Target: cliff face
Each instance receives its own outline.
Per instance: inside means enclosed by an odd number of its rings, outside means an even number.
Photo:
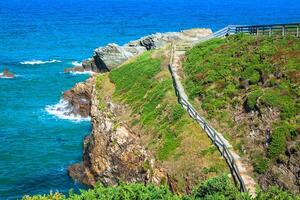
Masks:
[[[87,185],[93,185],[98,181],[102,182],[105,185],[114,185],[121,181],[124,182],[151,182],[160,183],[161,179],[166,175],[154,166],[154,161],[141,144],[139,140],[139,135],[133,132],[127,125],[127,124],[117,119],[119,114],[123,109],[121,105],[117,105],[111,102],[109,97],[106,96],[105,102],[100,102],[99,94],[93,84],[91,96],[91,114],[93,129],[91,134],[84,139],[83,163],[72,165],[69,169],[69,175],[73,178]],[[95,76],[87,82],[95,82]]]
[[[89,79],[83,83],[79,83],[69,90],[65,91],[63,95],[63,99],[69,102],[70,107],[72,108],[70,112],[72,112],[69,114],[79,115],[83,117],[87,117],[90,116],[91,104],[92,92],[92,88],[95,82],[94,83],[94,78]]]
[[[91,116],[92,124],[92,133],[84,138],[84,150],[82,159],[82,163],[75,164],[69,167],[69,175],[73,178],[87,185],[94,185],[98,180],[106,185],[114,185],[120,182],[153,182],[158,184],[163,181],[167,181],[171,188],[176,188],[176,182],[168,173],[172,172],[174,177],[181,168],[184,175],[177,176],[185,176],[188,171],[194,171],[190,173],[202,173],[201,169],[187,170],[191,165],[186,163],[178,168],[174,167],[171,161],[167,162],[159,168],[155,163],[154,156],[145,149],[148,144],[141,140],[139,129],[133,131],[127,123],[128,118],[121,120],[127,107],[112,101],[113,88],[113,84],[106,83],[102,89],[99,89],[98,79],[95,75],[84,83],[77,84],[76,87],[65,93],[64,98],[70,101],[78,113],[84,116],[88,114]],[[175,40],[195,41],[202,37],[211,34],[211,30],[205,29],[193,29],[193,30],[176,33],[157,34],[145,37],[122,46],[114,44],[110,44],[105,47],[96,49],[93,58],[83,62],[83,66],[84,70],[91,70],[97,72],[106,72],[122,64],[131,58],[145,51],[159,48]],[[197,158],[198,153],[191,150]],[[100,75],[104,77],[108,75]]]

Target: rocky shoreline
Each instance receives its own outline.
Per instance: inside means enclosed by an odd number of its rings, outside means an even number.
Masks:
[[[193,42],[197,41],[202,37],[212,34],[212,31],[209,29],[204,29],[196,28],[194,29],[185,30],[180,32],[176,32],[158,33],[146,36],[134,41],[132,41],[122,46],[114,43],[111,43],[103,47],[95,49],[92,57],[88,59],[83,61],[82,64],[74,67],[65,69],[65,72],[79,72],[90,71],[98,73],[104,73],[110,71],[115,68],[121,65],[128,60],[146,51],[158,49],[174,41],[182,41]]]
[[[91,111],[92,127],[93,127],[91,135],[86,136],[84,140],[84,145],[83,159],[82,163],[74,164],[69,167],[69,174],[73,179],[78,180],[86,185],[93,186],[97,181],[101,181],[105,185],[115,185],[121,180],[125,182],[144,182],[142,183],[153,182],[159,184],[165,175],[160,169],[156,168],[154,160],[141,144],[139,141],[139,135],[133,132],[126,124],[116,120],[118,113],[122,111],[122,106],[115,104],[108,99],[107,99],[105,108],[99,109],[99,95],[93,84],[92,88],[91,99]],[[85,86],[89,87],[89,83],[95,83],[95,77],[91,77],[87,82]],[[149,163],[149,167],[145,168],[145,163]]]
[[[127,124],[116,120],[118,113],[122,109],[122,105],[116,105],[111,102],[110,98],[106,98],[104,103],[105,107],[99,110],[99,97],[103,94],[97,94],[96,88],[96,75],[92,75],[86,82],[77,84],[71,89],[63,93],[63,99],[68,101],[73,108],[72,110],[74,115],[79,115],[83,117],[91,116],[92,124],[92,133],[84,138],[83,147],[84,148],[82,162],[70,166],[68,172],[71,177],[87,185],[92,186],[98,181],[102,182],[105,185],[116,185],[119,181],[128,182],[141,182],[145,183],[152,182],[158,184],[163,181],[168,183],[171,189],[173,182],[168,176],[168,172],[156,166],[154,158],[150,153],[146,151],[139,139],[139,134],[132,131]],[[213,33],[210,29],[192,29],[179,32],[159,33],[147,36],[140,39],[121,46],[114,44],[109,44],[106,46],[95,49],[92,58],[83,61],[82,65],[66,69],[65,72],[77,72],[92,71],[96,73],[105,73],[121,65],[130,59],[146,51],[157,49],[179,40],[191,42],[196,41]]]
[[[150,35],[121,46],[113,43],[106,46],[95,49],[94,53],[92,57],[82,62],[82,65],[66,69],[65,72],[96,72],[86,81],[77,85],[63,94],[63,99],[69,102],[72,107],[72,114],[84,117],[90,116],[92,121],[92,133],[85,137],[83,144],[84,148],[82,162],[69,167],[68,173],[72,178],[92,187],[98,180],[105,185],[116,185],[119,181],[128,182],[140,182],[147,183],[152,182],[158,184],[163,181],[167,181],[171,189],[174,180],[170,178],[166,169],[159,168],[155,163],[154,157],[148,152],[145,149],[140,141],[139,134],[132,131],[127,124],[116,120],[118,114],[122,109],[122,105],[116,105],[107,97],[105,102],[104,110],[99,110],[99,97],[103,94],[98,94],[95,89],[96,81],[96,74],[108,72],[121,65],[127,61],[146,51],[158,49],[173,42],[180,41],[188,43],[192,43],[212,33],[210,29],[193,29],[180,32],[160,33]],[[298,169],[297,165],[299,158],[292,146],[289,148],[290,160],[273,167],[271,171],[262,176],[258,180],[262,188],[266,190],[269,185],[276,184],[286,189],[286,183],[289,183]],[[286,174],[285,180],[277,180],[273,174]],[[144,167],[147,162],[147,168]],[[131,152],[135,152],[134,156]]]

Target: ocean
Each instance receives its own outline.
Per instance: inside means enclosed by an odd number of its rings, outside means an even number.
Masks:
[[[173,31],[197,27],[204,27],[211,28],[215,31],[229,24],[258,24],[300,22],[300,0],[267,0],[263,1],[251,0],[122,0],[0,0],[0,73],[6,67],[18,76],[13,79],[0,79],[0,199],[17,199],[26,194],[43,194],[58,191],[66,194],[71,187],[76,191],[84,186],[71,180],[67,174],[67,169],[70,164],[80,162],[82,153],[82,143],[84,136],[90,133],[91,129],[90,120],[67,116],[53,112],[53,108],[63,103],[60,99],[62,92],[70,88],[76,83],[87,78],[88,74],[64,74],[63,70],[91,56],[95,48],[112,42],[122,44],[151,33]]]

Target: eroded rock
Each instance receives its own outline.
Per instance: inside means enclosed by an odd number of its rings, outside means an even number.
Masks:
[[[94,85],[92,92],[91,100],[92,104],[91,109],[91,115],[93,127],[91,135],[85,138],[84,147],[83,159],[82,163],[76,164],[69,167],[69,175],[73,178],[87,185],[94,185],[98,180],[105,185],[115,185],[121,181],[126,182],[155,182],[159,183],[165,175],[160,169],[156,167],[152,157],[141,144],[139,136],[135,133],[125,123],[117,121],[116,115],[121,107],[110,102],[106,102],[106,109],[98,109],[99,101],[97,92]]]
[[[92,88],[94,84],[95,78],[91,78],[86,81],[85,82],[76,84],[73,88],[64,92],[63,97],[64,100],[68,101],[72,109],[70,114],[76,115],[80,115],[82,117],[86,117],[90,116],[91,104],[91,98]]]
[[[193,43],[197,42],[201,38],[212,34],[212,31],[209,29],[191,29],[189,30],[185,30],[180,32],[176,32],[158,33],[146,36],[134,41],[132,41],[122,46],[114,43],[111,43],[103,47],[100,47],[94,50],[94,54],[90,59],[83,61],[82,67],[81,65],[79,70],[90,71],[100,73],[109,71],[118,66],[122,64],[129,59],[146,51],[160,48],[171,42],[176,41],[183,41]],[[75,71],[79,69],[68,68],[66,71]]]

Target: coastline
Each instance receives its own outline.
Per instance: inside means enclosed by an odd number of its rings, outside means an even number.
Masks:
[[[98,106],[99,102],[99,97],[104,95],[105,91],[101,94],[97,94],[95,89],[97,74],[105,74],[147,51],[161,49],[175,41],[195,42],[201,38],[212,34],[211,29],[199,29],[195,28],[178,32],[158,33],[143,37],[137,40],[128,43],[122,46],[115,44],[109,44],[106,46],[95,49],[93,57],[82,62],[82,66],[76,66],[72,68],[68,68],[65,72],[80,72],[91,71],[95,72],[85,82],[76,84],[73,88],[65,92],[62,98],[70,103],[74,109],[72,111],[74,115],[90,116],[92,121],[92,133],[84,138],[83,147],[83,162],[69,166],[68,174],[74,179],[88,185],[94,185],[98,180],[105,185],[114,185],[121,179],[126,182],[150,182],[158,184],[165,180],[172,186],[174,182],[166,170],[156,165],[153,155],[145,150],[145,146],[139,141],[139,137],[125,124],[123,125],[119,124],[117,129],[114,128],[118,114],[122,109],[122,105],[116,105],[108,99],[112,97],[106,97],[103,110],[99,110]],[[116,150],[114,145],[109,141],[118,141],[120,149]],[[133,151],[140,152],[138,157],[134,158],[129,154]],[[151,163],[149,169],[143,170],[144,163]],[[122,162],[124,155],[128,158],[139,159],[130,161],[126,159]],[[126,141],[130,141],[131,145],[124,145]],[[127,163],[135,163],[133,166]],[[176,188],[176,186],[171,187]]]

